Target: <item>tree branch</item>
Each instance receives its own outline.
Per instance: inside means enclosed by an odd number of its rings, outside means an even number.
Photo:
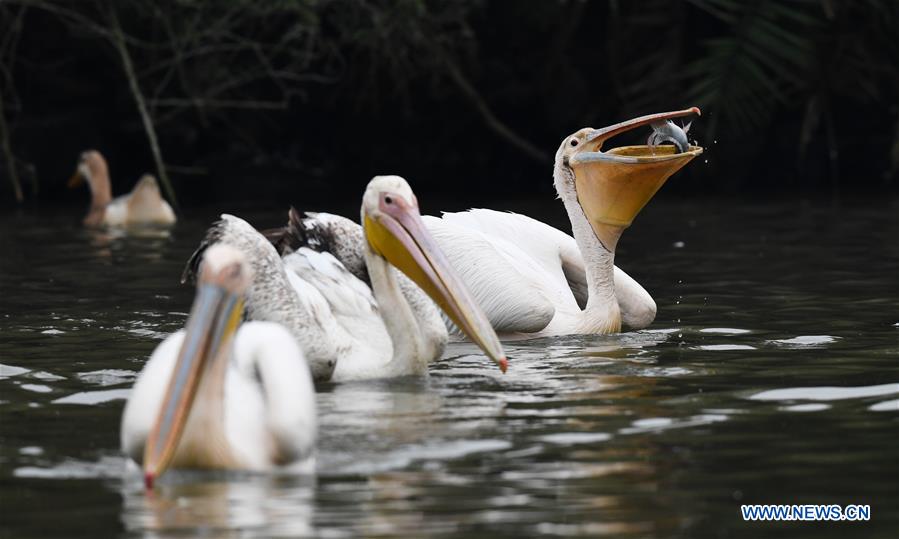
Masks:
[[[112,42],[120,56],[123,68],[127,78],[131,92],[140,113],[144,127],[151,149],[160,181],[173,206],[177,209],[178,205],[176,196],[169,179],[158,142],[153,122],[148,110],[144,97],[140,90],[136,74],[127,47],[126,41],[114,7],[110,6],[108,12],[108,16],[112,29]]]
[[[20,34],[23,19],[27,6],[22,6],[16,14],[14,20],[0,46],[0,144],[7,167],[7,171],[13,190],[17,202],[21,204],[24,200],[21,184],[16,165],[16,159],[10,144],[11,133],[5,115],[7,104],[4,97],[8,85],[11,96],[14,96],[14,87],[12,79],[13,67],[12,65],[15,59],[15,52]],[[6,65],[7,58],[9,63]]]
[[[239,109],[262,110],[283,110],[287,108],[288,104],[287,100],[275,101],[252,100],[215,99],[197,98],[160,98],[150,100],[151,105],[155,107],[193,107],[198,109],[209,108]]]
[[[465,77],[454,62],[448,58],[444,57],[444,61],[451,79],[461,91],[473,104],[478,111],[489,128],[502,138],[531,158],[544,166],[552,162],[550,156],[516,133],[503,122],[495,116],[489,106],[473,86]]]
[[[17,172],[15,164],[15,159],[9,141],[9,133],[5,119],[3,99],[3,92],[0,92],[0,145],[2,145],[2,149],[7,166],[7,171],[12,185],[17,203],[22,203],[24,199],[19,178]]]

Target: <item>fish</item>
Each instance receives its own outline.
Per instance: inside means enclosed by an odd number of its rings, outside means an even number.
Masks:
[[[687,134],[691,126],[692,122],[688,123],[682,128],[678,126],[671,120],[651,124],[653,131],[647,139],[647,145],[654,147],[666,142],[672,142],[675,147],[675,153],[682,153],[688,151],[690,146]]]

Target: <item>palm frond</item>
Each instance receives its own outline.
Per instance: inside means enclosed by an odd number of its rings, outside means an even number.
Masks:
[[[820,14],[816,14],[816,3],[809,0],[799,0],[788,3],[769,0],[753,3],[736,0],[691,0],[690,3],[728,25],[730,31],[722,37],[711,38],[704,43],[705,51],[685,68],[691,102],[696,102],[710,112],[709,134],[713,134],[720,122],[737,133],[745,133],[766,125],[778,104],[784,103],[804,85],[805,77],[814,56],[813,29],[820,24]]]

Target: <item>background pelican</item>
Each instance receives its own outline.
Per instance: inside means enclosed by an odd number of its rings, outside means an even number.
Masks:
[[[481,310],[458,278],[422,223],[416,198],[407,182],[398,176],[379,176],[370,181],[363,198],[361,216],[364,226],[356,254],[360,254],[366,269],[365,280],[358,278],[325,249],[300,248],[281,258],[266,238],[243,220],[226,214],[214,225],[188,265],[185,278],[206,246],[223,242],[245,251],[256,275],[247,293],[246,313],[249,319],[281,322],[290,330],[305,352],[316,379],[337,381],[425,374],[429,363],[442,355],[448,336],[435,302],[459,328],[505,371],[507,361],[495,333]],[[417,287],[402,278],[394,268],[403,272]]]
[[[655,317],[656,306],[650,295],[631,277],[613,265],[618,238],[667,178],[701,152],[701,148],[689,146],[682,131],[678,132],[667,120],[700,113],[699,108],[649,115],[601,129],[584,128],[564,139],[555,156],[554,184],[570,218],[574,237],[527,216],[481,209],[444,214],[442,218],[424,217],[429,229],[463,279],[481,303],[495,329],[502,334],[537,336],[580,333],[585,334],[618,332],[622,327],[639,328],[648,326]],[[653,123],[655,141],[672,140],[677,146],[630,146],[601,151],[604,142],[616,134]]]
[[[177,221],[171,206],[162,198],[156,179],[150,175],[143,175],[130,193],[112,199],[111,185],[106,161],[98,151],[90,150],[82,153],[75,173],[69,181],[69,188],[76,187],[86,180],[91,193],[91,202],[88,213],[83,221],[84,225],[92,227],[103,226],[120,226],[150,224],[170,225]]]
[[[139,375],[124,411],[121,427],[121,446],[124,453],[143,466],[147,487],[168,468],[267,470],[283,465],[299,471],[311,470],[317,430],[314,388],[304,357],[291,335],[278,324],[263,322],[240,323],[244,294],[253,273],[241,252],[228,246],[216,245],[206,251],[199,274],[196,299],[185,330],[175,333],[159,345]]]

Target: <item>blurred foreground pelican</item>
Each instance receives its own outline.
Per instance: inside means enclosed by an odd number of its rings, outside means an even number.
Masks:
[[[526,216],[483,209],[444,214],[442,218],[425,218],[430,231],[483,307],[495,329],[502,334],[534,336],[615,333],[626,327],[636,329],[648,326],[655,318],[656,306],[650,295],[633,279],[614,265],[615,248],[622,232],[668,178],[703,150],[687,143],[686,133],[668,120],[700,113],[698,107],[685,110],[649,115],[601,129],[584,128],[564,139],[555,156],[554,185],[571,221],[573,236]],[[602,152],[602,143],[614,136],[644,125],[653,125],[650,145],[617,147]],[[675,146],[655,144],[671,140]]]
[[[129,194],[112,199],[111,186],[107,163],[101,154],[95,150],[89,150],[81,154],[76,170],[68,184],[70,188],[76,187],[86,180],[91,192],[91,204],[88,213],[82,222],[88,227],[143,225],[169,225],[175,223],[176,217],[171,207],[162,197],[156,179],[150,175],[143,175]]]
[[[281,257],[265,237],[244,221],[226,214],[210,230],[185,271],[185,279],[189,276],[206,246],[222,243],[234,246],[246,254],[256,274],[247,294],[246,311],[248,319],[279,322],[289,329],[304,351],[316,379],[339,381],[427,374],[427,365],[441,356],[449,336],[437,306],[505,372],[507,360],[497,337],[488,320],[425,228],[419,215],[417,199],[406,181],[398,176],[379,176],[370,181],[364,195],[361,210],[363,230],[356,253],[367,270],[359,279],[327,250],[302,247]]]
[[[138,377],[124,411],[121,427],[122,451],[142,466],[147,487],[168,468],[255,470],[262,471],[285,465],[298,471],[311,471],[317,430],[315,394],[308,367],[302,353],[290,334],[281,325],[265,322],[240,323],[245,292],[252,279],[252,272],[242,252],[229,246],[216,245],[206,251],[199,273],[196,298],[185,330],[173,334],[158,346]]]

